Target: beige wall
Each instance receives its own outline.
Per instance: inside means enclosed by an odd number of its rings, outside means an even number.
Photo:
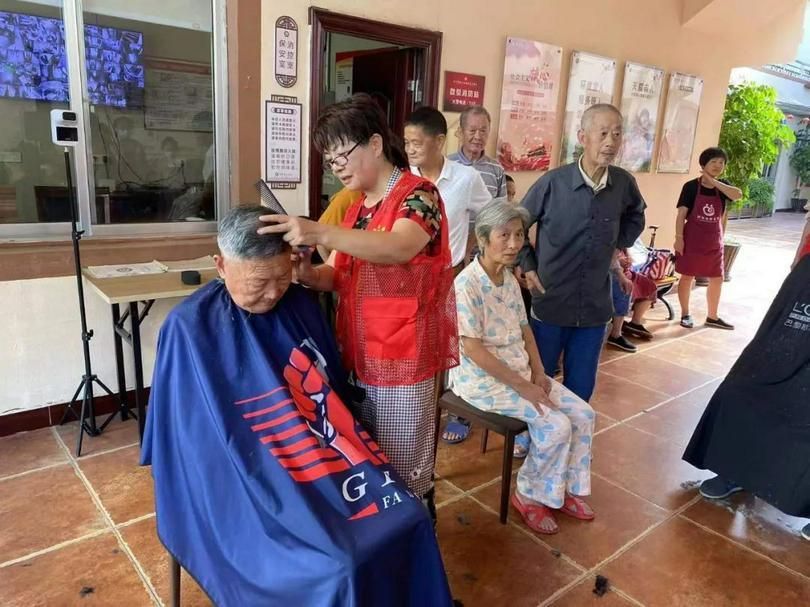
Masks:
[[[792,60],[801,39],[805,3],[800,0],[732,0],[697,1],[681,0],[598,0],[529,2],[525,0],[466,0],[411,0],[406,11],[401,3],[393,0],[320,0],[314,5],[328,10],[387,22],[443,32],[441,69],[475,73],[486,76],[485,105],[496,117],[500,102],[505,39],[509,35],[560,45],[565,52],[561,90],[566,90],[571,51],[589,51],[617,59],[623,75],[623,62],[630,60],[661,67],[668,73],[677,71],[701,75],[705,83],[696,136],[692,175],[696,172],[696,157],[701,149],[717,143],[730,71],[734,67]],[[272,94],[298,95],[308,116],[309,77],[308,3],[300,0],[275,0],[266,2],[263,13],[262,96],[265,100]],[[670,242],[674,229],[674,205],[686,175],[661,175],[653,173],[638,175],[639,184],[649,206],[648,224],[660,224],[663,229],[662,245]],[[273,72],[274,21],[283,14],[293,17],[301,28],[297,86],[286,90],[276,85]],[[734,10],[733,21],[739,23],[747,5],[758,16],[763,3],[772,8],[766,25],[746,21],[746,36],[725,28],[725,20],[708,20],[711,11]],[[307,183],[293,191],[282,192],[283,201],[291,213],[307,213]],[[519,193],[523,193],[539,177],[540,173],[515,173]],[[710,35],[699,31],[714,21],[714,30]],[[447,113],[449,124],[457,123],[457,113]],[[458,144],[451,135],[448,152],[454,151]],[[560,118],[566,100],[563,93],[559,101]],[[622,77],[618,77],[616,92],[618,96]],[[682,25],[686,12],[689,27]],[[307,149],[304,153],[305,180]],[[493,135],[490,152],[495,151]]]

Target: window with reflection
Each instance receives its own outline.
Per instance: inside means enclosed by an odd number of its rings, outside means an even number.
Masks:
[[[112,224],[215,221],[216,217],[212,39],[212,0],[197,0],[83,0],[83,24],[85,96],[89,103],[89,145],[91,195],[90,216],[94,225]],[[31,223],[66,222],[70,218],[62,149],[50,141],[50,110],[70,107],[70,83],[80,75],[68,72],[63,5],[74,0],[32,2],[0,0],[0,213],[0,223]],[[79,146],[76,154],[88,154],[87,149]]]
[[[215,170],[211,13],[211,0],[177,0],[129,2],[118,0],[84,0],[84,24],[93,31],[87,47],[87,82],[91,100],[90,119],[92,155],[96,202],[92,215],[95,224],[208,221],[215,220]],[[116,86],[109,86],[106,81],[112,72]]]

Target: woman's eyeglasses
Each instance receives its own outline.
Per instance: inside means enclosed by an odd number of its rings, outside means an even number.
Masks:
[[[338,154],[333,158],[324,160],[323,169],[326,171],[338,169],[345,167],[348,163],[348,156],[361,144],[358,141],[351,149],[346,152]]]

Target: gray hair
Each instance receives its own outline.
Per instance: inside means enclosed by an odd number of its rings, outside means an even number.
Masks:
[[[220,251],[224,257],[243,260],[274,257],[288,251],[290,247],[283,239],[281,234],[258,235],[257,230],[265,224],[259,220],[260,216],[270,213],[269,209],[260,205],[251,204],[237,206],[228,210],[220,220],[217,241]]]
[[[620,110],[614,105],[606,103],[599,103],[591,106],[584,111],[581,120],[581,130],[586,131],[589,129],[594,118],[598,114],[604,112],[611,112],[618,116],[623,121],[623,117]]]
[[[476,239],[480,242],[488,243],[492,231],[504,226],[511,221],[515,219],[520,219],[525,229],[529,222],[529,212],[523,207],[516,206],[511,203],[496,199],[487,204],[477,215],[475,223],[475,231]]]
[[[479,105],[465,107],[462,111],[459,118],[461,127],[463,129],[468,116],[479,115],[485,116],[488,122],[491,124],[491,117],[489,113],[483,106]]]

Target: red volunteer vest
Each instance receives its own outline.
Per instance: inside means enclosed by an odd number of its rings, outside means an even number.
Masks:
[[[439,198],[441,213],[441,253],[431,257],[421,252],[407,264],[393,265],[372,263],[338,252],[334,271],[335,289],[339,296],[336,319],[338,340],[344,363],[364,383],[379,386],[410,385],[427,379],[442,371],[458,364],[458,343],[456,309],[449,242],[449,230],[443,204]],[[401,177],[371,219],[366,230],[391,231],[402,203],[414,190],[431,183],[406,171]],[[342,223],[342,227],[353,228],[365,201],[365,196],[350,207]]]

